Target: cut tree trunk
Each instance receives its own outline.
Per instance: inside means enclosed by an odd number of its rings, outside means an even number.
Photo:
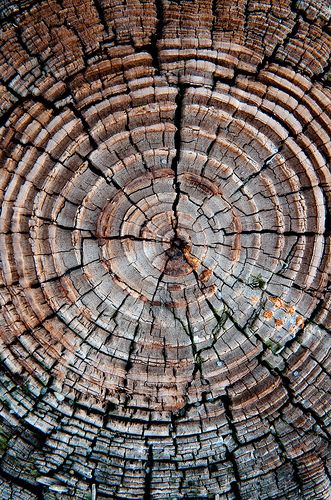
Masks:
[[[0,91],[0,258],[0,499],[243,499],[329,499],[330,495],[329,441],[330,435],[330,267],[331,37],[329,0],[237,0],[60,0],[18,1],[1,0]]]

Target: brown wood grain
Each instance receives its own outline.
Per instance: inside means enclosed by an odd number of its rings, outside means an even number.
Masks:
[[[0,0],[0,494],[1,500],[64,499],[246,499],[330,499],[330,186],[331,128],[330,6],[328,1],[196,0],[27,0],[23,2]]]

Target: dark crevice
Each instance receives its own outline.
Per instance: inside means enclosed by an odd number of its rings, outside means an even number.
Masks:
[[[103,1],[101,0],[92,0],[92,4],[93,4],[96,10],[101,24],[106,34],[109,35],[109,29],[105,16],[104,12]]]
[[[46,284],[55,282],[66,276],[70,276],[71,273],[78,270],[82,270],[83,265],[82,263],[80,264],[69,268],[63,273],[47,279],[43,281],[40,280],[39,283],[31,285],[31,288],[38,288],[41,286]]]
[[[165,264],[164,269],[166,269],[162,272],[160,274],[158,278],[157,283],[150,302],[151,306],[156,305],[160,305],[159,301],[155,301],[155,297],[160,286],[165,275],[165,271],[167,268],[168,262],[169,264],[170,257],[168,257]],[[151,310],[152,312],[152,309]],[[155,320],[155,317],[154,318]]]
[[[231,400],[227,389],[225,394],[220,398],[223,404],[225,413],[229,428],[230,428],[232,436],[237,446],[240,446],[240,443],[237,432],[234,422],[234,420],[231,408]],[[239,482],[239,478],[235,478],[238,480]]]
[[[152,498],[152,493],[151,482],[152,478],[153,462],[153,450],[152,445],[149,445],[148,450],[147,463],[146,461],[145,472],[144,493],[144,500],[151,500]]]
[[[160,63],[158,47],[158,41],[162,39],[163,29],[163,19],[164,15],[163,10],[163,4],[162,0],[155,0],[156,20],[156,24],[155,31],[152,35],[150,44],[139,47],[139,51],[145,50],[151,55],[152,59],[153,65],[158,75],[160,74]]]
[[[120,241],[125,240],[138,241],[145,242],[162,243],[166,243],[170,244],[171,242],[167,240],[160,240],[153,238],[149,238],[141,237],[133,235],[115,235],[113,236],[100,236],[100,239],[104,240],[108,240],[111,241],[116,240]],[[99,237],[95,235],[91,235],[90,237],[86,237],[83,239],[99,239]]]
[[[328,236],[328,233],[322,233],[310,231],[304,231],[300,232],[296,231],[285,231],[274,229],[268,229],[244,230],[231,232],[227,232],[226,229],[223,229],[225,236],[231,236],[239,234],[243,235],[258,234],[271,234],[285,236],[289,236],[300,237],[305,236],[309,237],[322,236]]]
[[[90,127],[83,114],[77,107],[70,103],[67,103],[67,108],[71,110],[74,115],[81,123],[83,128],[89,139],[91,146],[94,150],[98,150],[98,145],[96,141],[90,132]]]
[[[253,342],[247,333],[255,320],[261,311],[265,302],[261,302],[259,307],[247,322],[244,328],[239,325],[233,317],[233,310],[230,310],[225,301],[222,315],[217,311],[207,296],[206,287],[202,284],[197,271],[190,263],[190,252],[188,258],[185,258],[185,254],[183,251],[187,244],[180,237],[180,229],[179,225],[180,215],[179,211],[180,203],[180,196],[184,194],[181,189],[179,164],[181,157],[181,138],[182,140],[181,132],[183,119],[185,90],[189,87],[180,83],[176,101],[176,109],[174,117],[174,123],[176,127],[176,131],[174,135],[175,151],[175,156],[172,161],[171,165],[174,175],[173,186],[175,195],[172,206],[173,218],[173,227],[174,237],[172,242],[168,242],[151,238],[144,238],[139,236],[129,235],[121,235],[105,237],[104,240],[127,240],[166,243],[173,244],[172,252],[181,252],[188,265],[192,266],[192,272],[196,279],[199,289],[205,296],[206,305],[213,313],[219,328],[224,326],[225,321],[231,320],[237,329]],[[232,466],[234,480],[230,481],[231,492],[222,493],[238,499],[242,499],[240,488],[241,480],[238,466],[239,460],[237,454],[237,447],[242,446],[245,437],[238,435],[236,425],[237,421],[233,409],[228,386],[226,394],[213,399],[213,402],[218,401],[223,403],[228,426],[225,423],[225,427],[230,429],[230,435],[228,435],[228,429],[226,429],[227,437],[233,439],[232,444],[225,444],[225,457],[228,462],[227,467]],[[88,401],[85,405],[80,404],[78,400],[73,400],[74,407],[73,420],[79,417],[79,410],[83,409],[88,414],[98,413],[104,416],[103,424],[107,431],[111,428],[112,420],[127,424],[127,428],[136,423],[148,426],[152,419],[152,411],[146,403],[144,410],[149,411],[149,420],[142,418],[136,418],[132,414],[125,416],[111,414],[118,410],[118,405],[111,401],[108,401],[105,412],[92,407],[87,409]],[[174,318],[182,325],[185,332],[191,340],[192,351],[194,363],[192,378],[192,382],[188,382],[188,389],[199,375],[203,382],[203,373],[205,366],[201,354],[202,350],[214,348],[216,353],[215,338],[210,340],[207,346],[199,349],[200,345],[193,332],[195,331],[192,325],[193,320],[190,315],[190,311],[187,305],[186,314],[186,321],[183,313],[182,319],[176,317],[176,307],[173,308]],[[262,355],[266,353],[264,349],[256,358],[263,367],[268,367],[269,372],[275,377],[280,377],[280,382],[287,392],[288,396],[287,400],[288,404],[298,408],[307,416],[312,417],[316,420],[315,427],[320,426],[324,433],[325,425],[323,417],[319,416],[313,407],[312,409],[304,407],[306,401],[300,402],[300,393],[298,396],[291,387],[292,382],[290,378],[285,376],[277,367],[270,369],[270,366],[263,360]],[[178,451],[178,444],[176,438],[176,427],[178,423],[178,419],[187,414],[191,408],[208,403],[208,391],[202,391],[200,396],[197,397],[198,401],[189,404],[187,403],[176,413],[170,412],[171,423],[169,423],[169,427],[172,432],[174,458],[169,459],[168,463],[174,465],[175,469],[178,474],[182,474],[179,484],[179,490],[185,487],[184,480],[186,472],[184,474],[181,468],[184,463],[180,463],[181,457],[181,448]],[[150,45],[141,46],[140,50],[146,49],[152,55],[153,65],[159,75],[160,73],[160,61],[158,49],[158,42],[162,39],[164,27],[164,19],[163,2],[160,0],[155,0],[156,16],[156,25],[155,32],[152,36]],[[297,2],[293,1],[291,7],[297,16],[291,31],[287,34],[283,40],[275,45],[270,56],[265,56],[261,62],[257,67],[257,72],[263,71],[267,65],[277,61],[277,54],[281,48],[285,48],[298,33],[300,28],[300,23],[299,14],[307,22],[309,21],[301,10],[297,8]],[[276,228],[275,230],[270,229],[252,230],[246,230],[239,232],[226,232],[226,230],[221,230],[228,236],[240,233],[245,235],[256,234],[273,234],[287,237],[295,236],[296,240],[294,244],[290,250],[279,273],[283,272],[290,263],[292,257],[295,252],[295,248],[301,236],[314,237],[320,233],[309,231],[305,232],[287,231],[282,231]],[[150,500],[154,494],[152,490],[152,478],[156,483],[157,477],[153,478],[153,467],[155,465],[152,446],[147,441],[144,443],[145,449],[145,455],[142,461],[145,466],[145,474],[142,472],[140,487],[144,488],[143,496],[144,500]],[[18,101],[5,112],[2,118],[0,125],[4,125],[10,117],[11,114],[18,105],[27,103],[26,109],[32,103],[28,101],[41,103],[48,109],[52,111],[51,115],[58,117],[61,107],[63,103],[56,104],[58,100],[51,102],[42,96],[36,97],[24,97],[20,96],[17,91],[9,89],[12,94]],[[140,318],[138,318],[137,324],[132,339],[123,336],[128,345],[126,353],[128,354],[127,360],[120,359],[119,355],[114,355],[114,359],[122,362],[124,374],[128,375],[133,366],[134,359],[132,359],[137,348],[138,339]],[[114,180],[113,176],[107,175],[100,169],[92,164],[92,162],[88,157],[86,160],[91,171],[95,174],[102,177],[108,184],[115,186],[117,190],[121,191],[132,204],[145,215],[141,209],[134,202],[128,193]],[[28,491],[32,493],[39,498],[43,498],[43,486],[31,484],[23,479],[15,477],[9,474],[3,473],[3,477],[12,484],[20,485]],[[100,146],[91,134],[91,128],[83,113],[73,105],[70,104],[66,107],[71,110],[80,122],[90,141],[91,147],[95,150]],[[300,493],[304,491],[304,485],[300,477],[298,465],[295,461],[291,460],[286,457],[286,450],[282,448],[283,455],[293,467],[293,482],[299,485]],[[227,83],[234,86],[239,75],[248,75],[254,77],[254,73],[234,68],[234,77],[228,78],[214,78],[214,87],[218,81]],[[105,31],[108,35],[111,29],[107,24],[102,0],[92,0]],[[117,454],[116,440],[121,434],[115,430],[111,437],[115,440],[110,446],[109,457],[113,453],[115,464],[119,459]],[[322,311],[325,306],[323,299],[320,299],[317,304],[307,323],[313,322],[318,318],[318,314]],[[62,275],[37,284],[33,284],[31,288],[36,288],[41,286],[45,283],[51,282],[59,279],[64,276],[68,275],[75,270],[81,269],[81,265],[66,270]],[[34,54],[30,51],[30,58],[35,58],[39,64],[41,71],[47,71],[51,75],[51,71],[47,68],[47,64],[41,54]],[[283,144],[277,152],[268,158],[260,170],[247,177],[244,181],[244,185],[259,175],[275,155],[282,150]],[[303,327],[296,333],[295,337],[284,343],[282,349],[289,348],[298,340],[298,336],[305,331]],[[211,5],[213,20],[213,28],[215,25],[217,8],[220,8],[218,0],[212,0]],[[331,227],[330,214],[328,213],[326,218],[325,227],[325,231],[321,234],[328,237],[331,233]],[[121,479],[117,481],[120,486],[116,486],[119,492],[116,498],[126,498],[124,493],[121,494],[121,490],[124,483],[125,474],[122,474]],[[160,348],[162,365],[162,356],[165,364],[167,360],[166,339],[164,335],[163,344]],[[159,277],[152,299],[152,305],[164,277],[165,272],[159,273]],[[17,30],[17,37],[22,46],[27,50],[23,35],[19,28]],[[244,32],[247,33],[249,26],[248,19],[248,2],[246,6],[246,20]],[[285,124],[281,124],[286,128],[290,137],[297,138],[296,134]],[[267,347],[257,333],[257,342],[262,349]],[[203,453],[202,438],[198,433],[197,441],[200,445],[199,452]],[[117,310],[116,310],[111,319],[115,319],[127,297],[127,295]],[[217,470],[216,459],[210,467],[210,472],[215,473]],[[41,446],[45,443],[46,436],[42,432],[39,437]],[[73,230],[74,228],[64,226],[55,222],[56,227],[68,230]],[[45,387],[50,390],[54,380],[51,376]],[[22,332],[22,340],[18,339],[17,342],[23,342],[25,333],[33,334],[33,330],[26,330],[26,332]],[[16,386],[24,383],[24,378],[17,376]],[[216,140],[210,144],[207,150],[207,157],[211,152],[213,146]],[[157,307],[150,311],[155,321],[157,313]],[[130,143],[139,151],[130,133],[129,138]],[[290,66],[289,62],[278,61],[281,66]],[[321,75],[316,75],[310,80],[315,81],[319,81]],[[187,304],[189,296],[184,289],[183,294]],[[260,437],[245,442],[249,443],[259,442]],[[293,289],[304,290],[299,285],[293,284]],[[192,468],[196,467],[197,469],[201,466],[195,456],[196,464]],[[327,207],[327,201],[325,193],[322,188],[325,205]],[[124,390],[128,385],[128,379],[124,378]],[[98,435],[92,440],[92,448],[97,441]],[[273,117],[272,113],[269,113],[261,108],[264,114]],[[132,459],[136,461],[138,470],[140,457]],[[91,483],[91,479],[83,477],[84,482]],[[326,68],[325,71],[329,71],[331,67],[331,61]],[[243,477],[242,481],[251,481],[250,477],[247,478]],[[21,419],[27,429],[30,425]],[[52,314],[52,316],[46,317],[43,321],[55,316],[57,314]],[[188,396],[183,396],[184,401],[188,401]],[[44,151],[42,148],[36,147],[37,151]],[[180,446],[182,446],[180,435],[178,439]],[[216,277],[223,283],[222,276]],[[50,159],[53,159],[50,153],[46,152]],[[31,146],[26,143],[21,145],[26,147]],[[63,415],[59,413],[59,422]],[[92,455],[92,451],[87,457],[90,459]],[[238,191],[241,195],[243,186]],[[160,462],[167,463],[167,460],[160,460]],[[90,59],[84,58],[86,64]],[[106,396],[111,396],[112,394],[106,392]],[[218,429],[219,435],[224,431]],[[131,371],[130,378],[135,375]],[[29,412],[33,414],[35,407]],[[286,480],[290,480],[291,472]],[[202,416],[199,424],[202,426]],[[61,464],[58,469],[62,472]],[[174,376],[176,379],[176,373],[174,368]],[[214,460],[214,456],[211,456],[210,460]],[[158,452],[154,451],[155,458]],[[124,470],[127,465],[124,461]],[[94,469],[92,475],[94,482]],[[238,282],[243,282],[239,277]],[[134,411],[141,408],[135,407]],[[33,432],[38,432],[33,427]],[[252,12],[249,16],[255,16]],[[215,136],[218,137],[218,129]],[[70,323],[69,321],[69,335],[70,333]],[[156,419],[152,423],[158,423]],[[307,189],[303,187],[302,192]],[[130,131],[127,125],[126,130]],[[306,404],[311,404],[309,400]],[[307,131],[304,127],[303,132]],[[23,108],[23,111],[29,112]],[[54,409],[54,415],[57,410]],[[203,430],[201,426],[201,435]],[[200,498],[199,495],[194,498]],[[262,80],[261,74],[259,79]],[[85,297],[84,293],[81,298]],[[281,448],[282,443],[278,446]],[[29,1],[26,5],[30,5]],[[273,168],[277,169],[277,165]],[[238,426],[242,424],[238,422]],[[13,16],[14,19],[18,16]],[[177,323],[176,327],[180,326]],[[179,491],[180,495],[183,492]],[[275,86],[277,89],[277,82]],[[82,239],[89,239],[87,237]],[[202,307],[199,312],[201,313]],[[314,360],[313,356],[310,357]],[[323,369],[322,365],[319,366]],[[70,81],[65,79],[64,81]],[[5,234],[11,234],[10,232]],[[168,261],[165,267],[167,267]],[[163,416],[162,418],[168,418]],[[103,493],[107,496],[107,493]]]
[[[269,165],[273,159],[274,157],[275,159],[276,155],[280,153],[283,146],[280,146],[275,153],[271,154],[268,158],[265,159],[261,168],[256,172],[254,172],[245,178],[241,186],[232,193],[232,197],[238,192],[242,192],[242,188],[246,185],[252,180],[259,176],[264,171],[268,168],[269,168]]]
[[[174,125],[176,126],[176,130],[174,138],[174,142],[175,148],[176,153],[172,161],[171,167],[174,173],[174,180],[173,184],[176,194],[172,209],[173,209],[174,223],[173,221],[174,237],[179,239],[178,229],[179,223],[178,210],[178,206],[181,192],[180,187],[180,183],[178,180],[178,165],[180,160],[181,150],[181,132],[183,113],[183,102],[187,85],[179,85],[178,93],[176,97],[176,109],[174,117]]]
[[[230,450],[228,446],[226,446],[226,453],[225,455],[227,459],[231,464],[235,480],[230,483],[231,489],[233,493],[236,500],[241,500],[242,497],[240,491],[239,487],[241,480],[237,463],[233,450]],[[221,398],[224,408],[225,414],[230,431],[233,438],[238,447],[241,445],[238,438],[237,431],[235,426],[231,408],[231,401],[227,391]]]

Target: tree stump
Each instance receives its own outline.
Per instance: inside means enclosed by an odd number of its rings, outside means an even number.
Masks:
[[[1,104],[0,341],[1,345],[0,408],[0,498],[17,500],[42,499],[326,499],[330,498],[328,455],[330,412],[329,356],[330,310],[330,182],[331,120],[330,5],[328,0],[246,0],[34,0],[17,1],[1,0],[0,94]]]

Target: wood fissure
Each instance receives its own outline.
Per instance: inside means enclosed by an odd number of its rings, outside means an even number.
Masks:
[[[328,500],[330,495],[330,424],[331,102],[331,12],[328,0],[255,0],[27,0],[23,2],[0,0],[0,498],[6,499],[148,500],[191,499]]]

